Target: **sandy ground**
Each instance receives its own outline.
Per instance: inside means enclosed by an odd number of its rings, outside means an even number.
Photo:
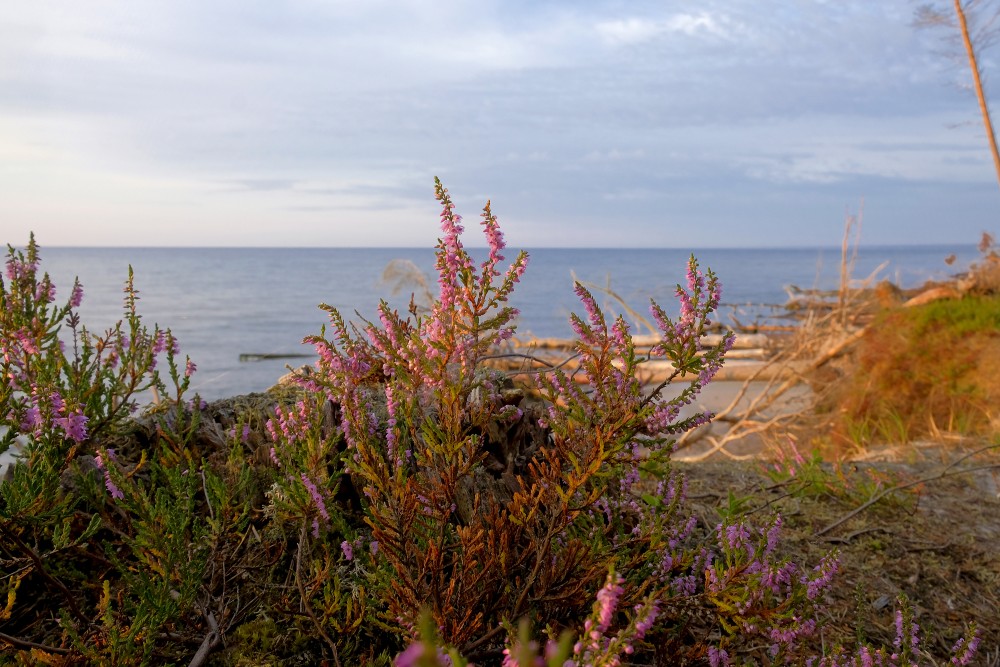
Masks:
[[[686,418],[700,412],[709,411],[717,415],[743,413],[771,387],[771,383],[761,381],[746,383],[738,381],[714,381],[705,387],[695,402],[681,410],[681,418]],[[787,391],[773,406],[762,412],[758,419],[768,419],[775,416],[795,414],[808,406],[812,393],[807,386],[800,384]],[[707,436],[718,437],[727,432],[730,425],[727,420],[718,420],[694,433],[694,441],[682,448],[675,457],[679,460],[699,458],[713,447]],[[740,457],[760,455],[765,448],[765,442],[759,437],[748,437],[727,445],[726,451]],[[683,388],[678,383],[672,390],[678,392]],[[721,458],[725,454],[715,454]]]

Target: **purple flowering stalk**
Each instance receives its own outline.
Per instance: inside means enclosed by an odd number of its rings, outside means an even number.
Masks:
[[[97,467],[102,471],[105,481],[105,485],[113,500],[120,500],[124,498],[124,494],[112,479],[109,468],[115,461],[115,456],[114,449],[105,449],[97,454],[94,460]]]
[[[909,667],[921,664],[918,659],[923,657],[918,624],[913,620],[911,607],[904,595],[897,599],[898,606],[895,617],[896,635],[892,649],[874,648],[869,645],[859,645],[851,652],[843,650],[831,655],[826,655],[818,659],[814,657],[809,659],[805,664],[820,667]],[[980,637],[974,624],[969,627],[965,636],[959,639],[953,646],[948,664],[964,667],[970,664],[976,655],[979,647]]]
[[[545,667],[549,665],[560,665],[564,667],[616,667],[625,663],[625,656],[634,654],[637,643],[641,641],[654,625],[660,610],[660,604],[655,593],[650,595],[642,602],[634,606],[628,623],[612,635],[608,633],[615,625],[614,620],[620,613],[619,605],[623,589],[623,579],[612,570],[602,588],[598,591],[591,615],[585,620],[580,638],[574,645],[571,634],[565,632],[559,642],[549,638],[541,648],[538,641],[530,639],[527,622],[521,621],[516,638],[509,632],[507,645],[503,651],[503,667]]]
[[[271,496],[275,506],[280,507],[284,517],[297,524],[304,520],[312,524],[312,534],[316,538],[333,523],[330,499],[335,495],[339,480],[339,466],[335,466],[331,472],[331,463],[338,463],[335,439],[324,434],[322,406],[326,399],[320,394],[299,401],[291,406],[275,406],[275,416],[265,422],[265,429],[271,441],[268,451],[270,461],[283,472],[275,481],[282,492]]]
[[[320,391],[339,407],[340,431],[347,446],[345,463],[366,508],[381,563],[395,563],[423,587],[451,569],[445,562],[473,545],[479,528],[467,533],[454,530],[457,523],[480,522],[475,504],[488,500],[465,496],[462,490],[483,458],[482,438],[495,423],[509,424],[519,416],[518,407],[502,404],[499,373],[485,370],[482,362],[513,334],[517,311],[506,302],[525,271],[528,256],[522,252],[504,269],[506,242],[488,203],[484,208],[480,225],[489,250],[482,261],[474,261],[461,240],[465,229],[447,190],[436,180],[434,193],[441,204],[441,234],[436,251],[438,295],[426,312],[401,313],[381,303],[376,320],[350,326],[336,309],[324,306],[331,319],[323,335],[306,339],[315,345],[319,356],[316,372],[303,380],[304,387]],[[445,638],[455,642],[477,631],[475,626],[445,613],[448,599],[423,588],[414,595],[389,596],[390,613],[413,623],[424,600],[440,600],[443,608],[432,610]],[[487,586],[474,588],[456,587],[456,595],[483,596]],[[426,545],[426,557],[413,558],[414,545]],[[505,576],[502,568],[490,571],[491,579]],[[489,607],[503,600],[483,601]]]
[[[81,325],[77,311],[84,298],[83,286],[78,280],[73,283],[68,299],[61,306],[57,301],[58,288],[46,274],[40,274],[40,253],[33,235],[24,251],[9,248],[4,275],[0,277],[0,412],[32,433],[36,440],[54,438],[79,445],[95,439],[101,434],[120,425],[137,407],[136,397],[151,388],[161,389],[162,385],[155,370],[156,358],[169,335],[156,328],[151,332],[142,324],[136,306],[138,298],[131,271],[125,286],[125,319],[100,336]],[[193,363],[186,371],[194,372]]]
[[[780,515],[772,518],[769,525],[754,526],[741,517],[725,521],[716,528],[718,555],[706,560],[704,567],[705,597],[717,609],[722,627],[731,638],[743,641],[756,636],[767,642],[770,657],[775,660],[796,656],[801,640],[812,636],[817,630],[816,614],[821,607],[822,596],[831,586],[839,565],[837,552],[826,555],[812,570],[805,570],[799,565],[787,559],[778,558],[775,552],[780,536],[782,521]]]
[[[409,632],[420,636],[414,636],[405,650],[393,660],[393,667],[475,667],[466,662],[455,650],[445,651],[440,645],[431,615],[423,611],[419,618],[419,633],[416,627],[411,627]]]

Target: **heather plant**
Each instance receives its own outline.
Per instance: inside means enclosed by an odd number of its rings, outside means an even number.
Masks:
[[[49,629],[35,631],[44,636],[58,627],[64,640],[93,662],[138,663],[148,660],[160,628],[189,604],[201,577],[198,543],[202,529],[193,507],[193,473],[150,463],[144,450],[128,471],[120,467],[114,448],[107,444],[123,433],[145,392],[167,393],[157,369],[158,358],[165,355],[175,395],[171,408],[159,418],[157,446],[181,442],[193,421],[187,409],[179,407],[195,367],[189,359],[179,368],[177,342],[169,330],[146,327],[139,314],[131,269],[124,290],[124,319],[99,336],[82,326],[77,312],[84,290],[77,280],[64,304],[56,301],[56,287],[47,274],[39,273],[40,253],[33,235],[24,251],[8,247],[5,276],[0,278],[0,415],[3,421],[0,452],[13,448],[17,457],[0,489],[0,547],[5,605],[2,617],[12,629],[19,626],[39,600],[56,600],[59,618],[42,621]],[[95,567],[109,576],[96,591],[92,576]],[[113,537],[121,538],[124,550],[109,546]],[[65,654],[69,650],[54,648],[54,654]]]
[[[320,391],[338,407],[345,479],[356,492],[354,510],[363,513],[368,548],[363,567],[381,627],[401,636],[418,637],[421,614],[427,612],[440,642],[475,660],[498,658],[504,631],[523,617],[556,629],[583,622],[584,633],[573,654],[578,664],[613,664],[624,651],[670,651],[675,658],[696,659],[712,655],[723,662],[766,641],[765,659],[795,658],[801,639],[814,633],[816,609],[838,566],[834,555],[810,569],[781,558],[777,550],[780,518],[759,528],[737,518],[719,525],[710,545],[694,539],[695,521],[683,514],[684,481],[669,465],[673,437],[710,419],[710,414],[679,417],[720,367],[734,336],[707,350],[700,343],[721,295],[718,279],[690,260],[686,287],[678,287],[679,315],[673,319],[655,302],[650,310],[663,338],[649,356],[670,360],[677,371],[670,380],[649,390],[636,379],[640,364],[627,323],[620,317],[609,323],[587,289],[576,285],[585,313],[570,320],[578,337],[576,371],[554,369],[537,377],[541,406],[526,405],[504,388],[502,376],[482,364],[495,345],[510,337],[515,310],[505,303],[526,265],[523,253],[502,273],[504,241],[488,203],[481,216],[489,255],[477,266],[461,241],[462,226],[446,190],[437,182],[444,234],[437,246],[440,295],[427,312],[403,316],[381,303],[378,323],[347,324],[338,310],[327,306],[332,337],[312,337],[321,359],[302,385]],[[298,489],[303,536],[311,520],[314,539],[332,522],[329,507],[335,488],[311,487],[306,478],[318,470],[299,457],[297,464],[281,461],[287,483]],[[618,602],[638,608],[626,626],[613,625]],[[599,619],[584,622],[595,590],[604,606]],[[303,439],[274,430],[277,451]],[[686,378],[683,390],[667,396],[669,381]],[[643,480],[642,470],[660,481]]]
[[[837,498],[850,505],[859,505],[869,502],[884,491],[901,483],[900,476],[892,471],[882,471],[870,466],[860,468],[854,464],[843,462],[825,462],[817,451],[813,451],[808,458],[804,457],[793,439],[789,438],[785,444],[776,443],[771,450],[771,460],[761,463],[760,468],[772,481],[786,489],[789,495],[800,497],[828,497]],[[890,495],[880,501],[886,504],[894,503],[904,505],[911,499]]]
[[[325,394],[339,409],[339,428],[344,440],[344,478],[356,491],[354,508],[363,514],[369,546],[363,567],[380,627],[413,640],[395,664],[449,664],[458,655],[489,664],[502,657],[506,664],[622,664],[631,653],[667,663],[696,660],[718,665],[742,661],[781,662],[802,660],[839,563],[834,553],[810,568],[779,555],[780,516],[756,525],[739,516],[728,517],[711,535],[697,535],[695,521],[683,513],[684,481],[669,464],[674,437],[710,419],[706,413],[681,419],[681,411],[714,376],[733,340],[731,334],[707,350],[700,343],[721,295],[717,278],[690,260],[686,287],[678,287],[679,315],[673,319],[655,303],[650,308],[663,340],[649,355],[673,362],[675,377],[654,388],[643,387],[636,377],[641,364],[624,318],[609,322],[584,286],[575,287],[586,314],[570,318],[577,337],[575,370],[553,369],[537,377],[540,404],[534,407],[503,388],[503,378],[483,364],[492,346],[511,336],[514,311],[505,301],[526,267],[523,253],[502,273],[504,244],[488,203],[481,219],[490,251],[478,268],[461,243],[462,226],[446,190],[437,182],[444,234],[437,247],[440,295],[427,312],[404,317],[382,302],[378,321],[349,326],[337,310],[326,306],[333,338],[313,337],[321,360],[302,384]],[[549,638],[543,645],[512,629],[520,618],[545,626]],[[561,629],[582,628],[571,653],[553,640]],[[670,380],[687,379],[680,392],[666,393]]]

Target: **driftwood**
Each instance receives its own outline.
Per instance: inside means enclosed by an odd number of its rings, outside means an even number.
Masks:
[[[514,338],[511,342],[514,348],[522,348],[572,350],[575,345],[575,339],[551,338]],[[733,348],[734,350],[747,349],[767,349],[776,345],[774,339],[768,335],[757,333],[738,333]],[[633,335],[632,340],[637,349],[650,348],[663,341],[661,336],[641,335]],[[708,334],[702,337],[702,344],[707,347],[711,347],[720,343],[723,338],[723,334]]]

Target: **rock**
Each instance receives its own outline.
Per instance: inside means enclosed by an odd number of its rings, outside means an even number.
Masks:
[[[904,296],[902,290],[895,284],[887,280],[883,280],[876,285],[874,289],[874,294],[877,301],[882,308],[891,308],[899,306],[904,300]]]
[[[28,436],[22,434],[15,437],[7,450],[0,454],[0,484],[10,480],[13,474],[13,470],[17,463],[23,459],[24,450],[30,442]],[[5,436],[9,427],[5,426],[1,426],[4,431],[0,432],[0,437]]]

